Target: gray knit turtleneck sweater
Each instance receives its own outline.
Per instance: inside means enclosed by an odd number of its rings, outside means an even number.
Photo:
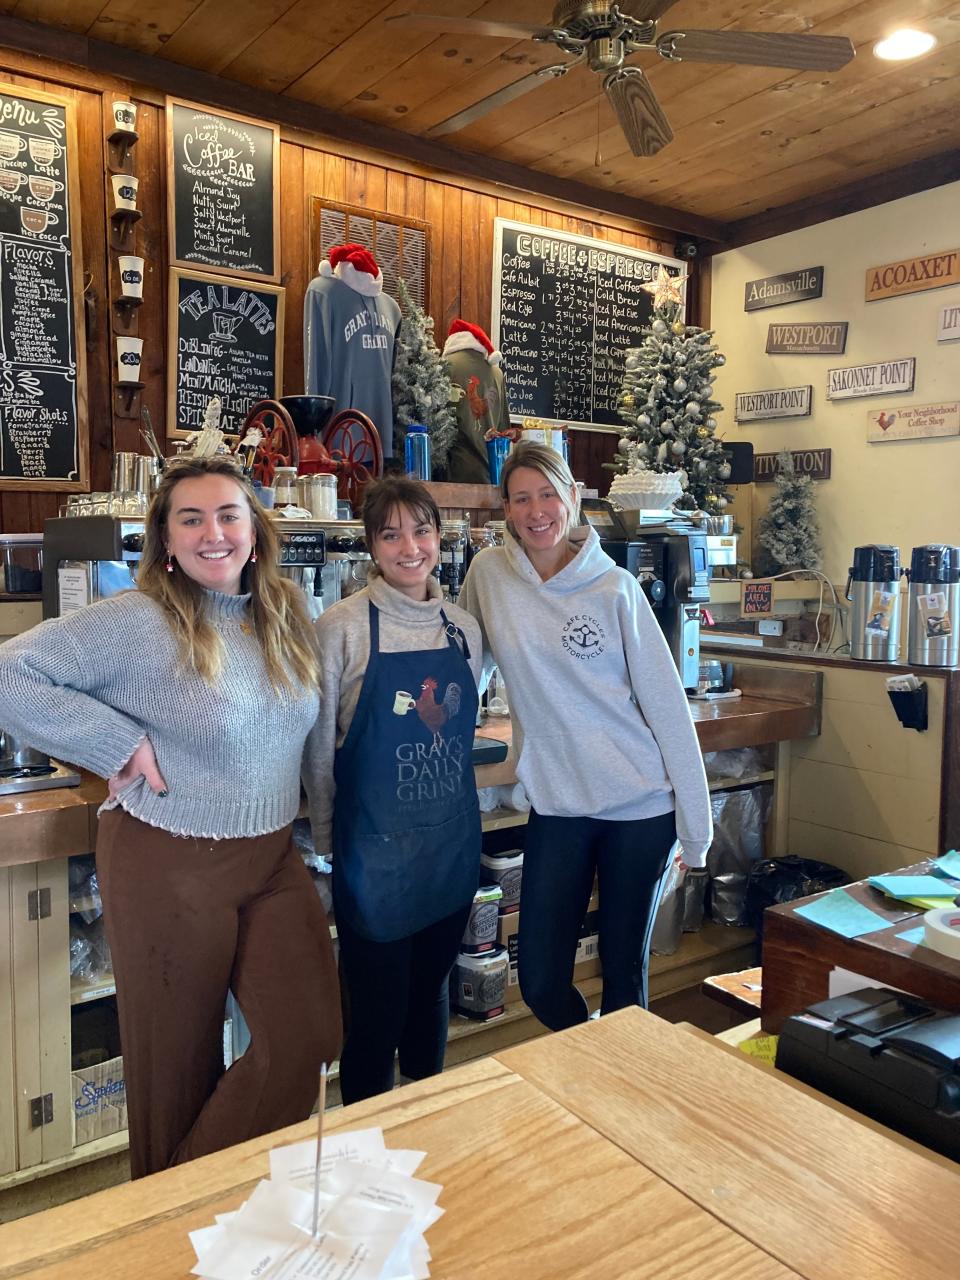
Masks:
[[[297,815],[302,746],[318,713],[319,699],[313,691],[280,694],[271,686],[259,644],[246,617],[250,596],[208,592],[208,618],[224,641],[223,673],[214,685],[180,667],[173,633],[159,604],[133,590],[44,623],[0,646],[0,725],[33,746],[108,778],[120,769],[146,735],[152,744],[170,795],[160,798],[139,778],[105,806],[117,804],[142,821],[175,834],[213,839],[255,836],[281,829]]]

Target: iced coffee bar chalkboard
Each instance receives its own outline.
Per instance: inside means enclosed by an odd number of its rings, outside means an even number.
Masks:
[[[255,277],[273,281],[279,280],[279,130],[263,123],[170,98],[167,102],[168,167],[168,217],[171,261],[180,266]]]
[[[87,486],[87,446],[79,428],[85,416],[84,350],[80,335],[82,276],[78,259],[80,243],[79,196],[75,170],[77,153],[72,103],[33,89],[28,92],[0,81],[0,488],[79,490]]]
[[[511,417],[535,416],[548,421],[585,426],[618,426],[616,403],[623,375],[625,351],[642,342],[642,330],[652,314],[653,297],[641,286],[655,278],[662,264],[673,274],[683,271],[682,262],[617,244],[497,218],[494,237],[492,339],[502,353]]]
[[[221,428],[237,433],[251,405],[260,400],[281,394],[284,290],[279,286],[241,281],[235,278],[196,274],[170,269],[168,390],[167,433],[181,435],[201,429],[205,407],[217,395],[222,403]]]

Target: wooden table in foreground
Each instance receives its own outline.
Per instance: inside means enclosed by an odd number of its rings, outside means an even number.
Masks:
[[[943,1280],[960,1250],[955,1208],[960,1201],[960,1174],[829,1107],[700,1036],[631,1009],[329,1115],[329,1130],[382,1124],[389,1146],[425,1149],[421,1176],[442,1182],[445,1215],[428,1235],[437,1280],[476,1280],[481,1274],[522,1276],[526,1280],[794,1280]],[[35,1280],[185,1280],[194,1261],[187,1233],[240,1203],[266,1173],[269,1148],[312,1135],[309,1123],[0,1228],[0,1280],[23,1276]]]
[[[960,962],[909,942],[897,936],[922,924],[923,912],[910,904],[891,900],[861,880],[847,887],[847,892],[890,922],[886,928],[851,940],[815,924],[796,913],[796,908],[814,897],[768,909],[764,916],[762,971],[762,1026],[767,1033],[776,1033],[788,1017],[827,997],[831,969],[842,968],[916,995],[943,1009],[960,1013]],[[923,862],[901,869],[896,875],[930,874],[931,862]]]

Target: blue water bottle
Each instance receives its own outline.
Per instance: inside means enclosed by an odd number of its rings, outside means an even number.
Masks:
[[[404,445],[405,461],[405,469],[408,475],[415,479],[427,482],[431,480],[431,444],[428,428],[422,424],[410,423],[407,428]]]

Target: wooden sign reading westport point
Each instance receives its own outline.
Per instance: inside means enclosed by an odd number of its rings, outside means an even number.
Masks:
[[[762,278],[746,282],[745,289],[744,310],[748,312],[821,297],[823,292],[824,267],[816,266],[780,275]]]
[[[875,442],[960,435],[960,401],[927,405],[899,407],[868,411],[867,441]]]
[[[926,255],[876,267],[871,267],[866,274],[866,302],[960,284],[960,248]]]
[[[846,345],[848,322],[818,322],[791,324],[771,324],[768,329],[766,348],[767,354],[793,354],[802,355],[825,354],[843,354]]]
[[[786,418],[810,416],[811,407],[812,386],[806,386],[749,392],[736,393],[735,404],[735,418],[737,422],[775,420]]]
[[[819,481],[830,479],[832,450],[827,448],[791,451],[795,473]],[[779,453],[754,453],[754,483],[773,483],[780,471]]]
[[[913,390],[915,373],[915,357],[845,368],[828,370],[827,399],[832,400],[856,398],[884,394],[909,392]]]

